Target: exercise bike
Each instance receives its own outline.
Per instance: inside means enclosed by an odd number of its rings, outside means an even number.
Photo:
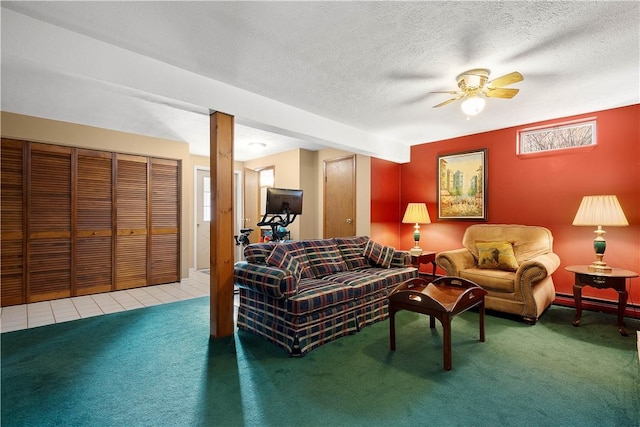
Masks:
[[[240,235],[234,235],[235,242],[236,246],[240,246],[241,245],[244,247],[250,244],[249,236],[253,231],[255,229],[249,228],[243,228],[245,229],[240,229]]]

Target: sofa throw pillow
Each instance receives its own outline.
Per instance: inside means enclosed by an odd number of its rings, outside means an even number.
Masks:
[[[267,259],[267,265],[283,269],[290,271],[295,278],[299,281],[301,278],[301,274],[302,270],[300,264],[296,258],[289,252],[277,246],[272,252]]]
[[[369,238],[365,236],[357,236],[353,237],[332,238],[336,244],[342,255],[342,257],[346,264],[349,270],[354,270],[369,267],[368,260],[363,255],[364,247]]]
[[[508,271],[516,271],[519,266],[514,254],[513,247],[510,242],[502,241],[491,241],[487,242],[483,241],[477,241],[476,246],[478,253],[478,267],[484,269],[496,269]]]
[[[267,265],[290,270],[296,278],[298,280],[302,278],[314,278],[313,273],[306,257],[305,250],[303,244],[299,242],[289,242],[287,243],[277,244],[266,260]]]
[[[410,252],[405,250],[406,251],[400,250],[395,250],[392,260],[391,264],[391,268],[403,268],[412,266],[412,260]]]
[[[307,240],[303,241],[307,258],[316,278],[321,278],[331,274],[340,272],[347,271],[347,265],[343,259],[341,254],[336,244],[330,239],[317,239],[313,240]]]
[[[244,248],[244,256],[246,261],[250,263],[266,265],[266,259],[271,253],[275,246],[275,244],[271,243],[255,243],[249,245]]]
[[[363,256],[369,260],[375,265],[385,268],[389,268],[391,264],[395,251],[396,250],[392,247],[382,245],[370,239],[366,244],[363,252]]]

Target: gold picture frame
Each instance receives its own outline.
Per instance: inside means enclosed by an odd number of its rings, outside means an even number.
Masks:
[[[438,220],[457,220],[484,221],[488,220],[487,209],[487,148],[478,150],[474,150],[438,156],[438,188],[437,192],[438,208]]]

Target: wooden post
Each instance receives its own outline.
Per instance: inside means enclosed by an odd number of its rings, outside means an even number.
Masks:
[[[234,332],[233,311],[233,301],[234,227],[233,190],[233,149],[234,117],[220,112],[210,114],[210,166],[212,182],[211,200],[212,214],[210,233],[211,248],[210,253],[210,337],[215,338],[232,336]]]

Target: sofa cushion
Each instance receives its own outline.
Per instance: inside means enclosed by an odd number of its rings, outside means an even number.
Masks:
[[[253,264],[258,264],[265,265],[267,264],[266,260],[273,250],[276,244],[273,243],[256,243],[248,245],[244,248],[244,256],[246,261]]]
[[[366,244],[363,252],[363,256],[369,260],[370,260],[372,264],[385,268],[389,268],[391,264],[395,251],[394,247],[384,246],[370,239]]]
[[[324,280],[343,284],[349,286],[352,290],[354,298],[357,298],[374,293],[378,293],[385,289],[386,283],[385,278],[375,275],[367,273],[365,269],[365,272],[348,271],[336,273],[325,277]]]
[[[340,251],[334,241],[330,239],[317,239],[315,240],[307,240],[303,241],[307,258],[316,278],[321,278],[334,273],[345,271],[349,268],[343,259]]]
[[[516,271],[519,266],[514,254],[513,248],[511,243],[504,241],[491,241],[487,242],[483,241],[477,241],[476,246],[478,254],[478,259],[477,263],[479,268],[484,269],[495,269],[509,271]]]
[[[311,278],[306,278],[299,281],[297,294],[291,297],[286,301],[287,307],[287,312],[297,315],[308,313],[353,300],[353,290],[348,286],[340,283],[336,283],[321,279]]]
[[[297,280],[304,278],[310,278],[314,276],[306,256],[305,250],[303,244],[299,242],[288,242],[286,243],[277,244],[266,260],[267,264],[273,266],[289,270],[293,273]]]
[[[349,270],[354,270],[360,268],[368,267],[369,263],[363,254],[365,245],[370,238],[363,236],[354,237],[334,238],[333,239],[342,255],[342,257],[346,264]]]
[[[386,284],[385,286],[387,290],[391,290],[400,284],[410,279],[418,277],[418,269],[414,267],[392,268],[370,267],[359,271],[367,274],[374,275],[384,278]]]

